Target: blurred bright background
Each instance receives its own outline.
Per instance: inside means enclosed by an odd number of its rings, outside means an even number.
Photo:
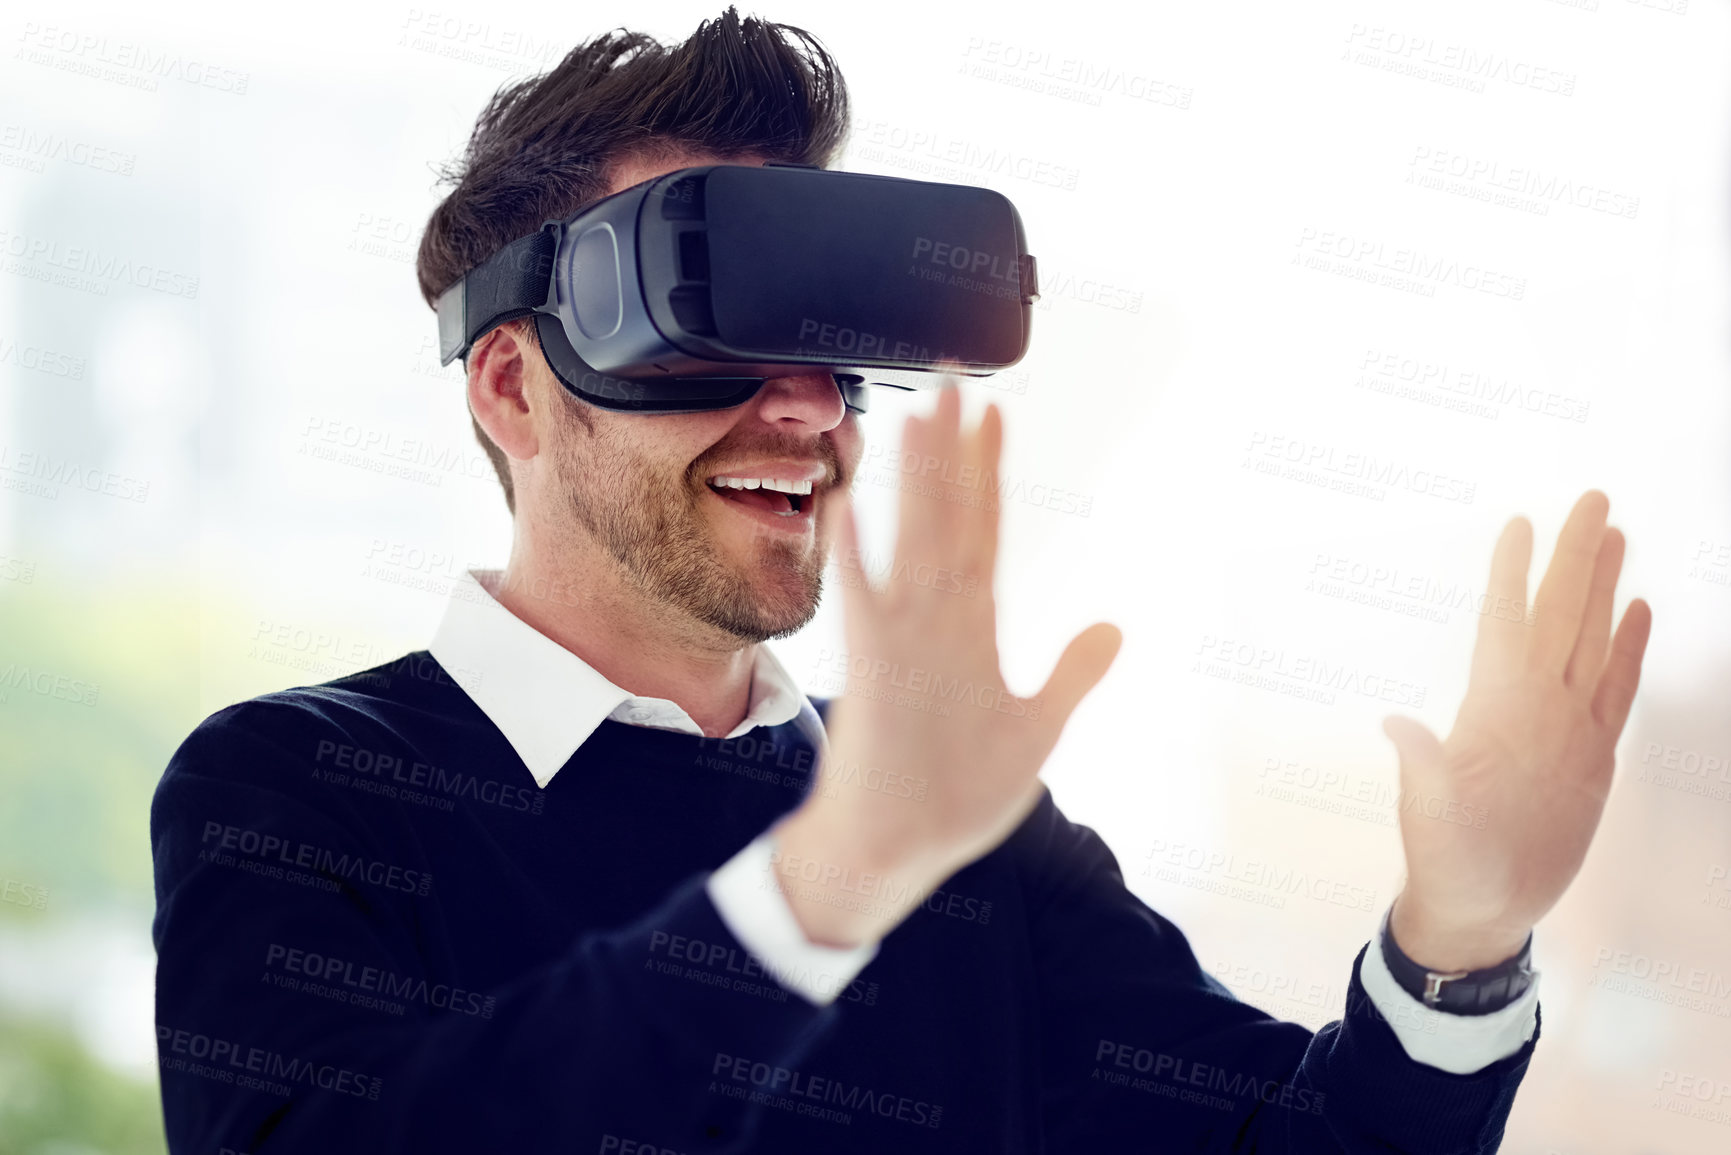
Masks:
[[[1200,958],[1243,998],[1313,1027],[1339,1016],[1352,960],[1400,885],[1394,758],[1379,721],[1406,711],[1445,735],[1463,693],[1493,541],[1513,514],[1533,520],[1535,588],[1565,514],[1583,489],[1603,488],[1629,541],[1617,612],[1636,594],[1653,604],[1655,626],[1607,817],[1578,882],[1536,934],[1545,1029],[1502,1147],[1515,1155],[1731,1151],[1731,1116],[1679,1088],[1731,1086],[1731,509],[1727,269],[1731,266],[1731,7],[1723,0],[1465,0],[1455,3],[937,5],[790,0],[745,11],[812,30],[839,60],[856,107],[844,169],[992,186],[1019,206],[1045,290],[1028,359],[963,396],[1003,407],[1007,431],[1000,623],[1010,689],[1033,694],[1069,636],[1096,619],[1126,630],[1118,665],[1074,717],[1045,774],[1062,807],[1110,841],[1136,891],[1186,930]],[[236,700],[357,670],[425,646],[464,567],[505,563],[511,528],[498,485],[470,430],[458,369],[440,369],[412,258],[437,190],[431,167],[458,152],[486,98],[509,77],[546,70],[577,41],[619,24],[678,40],[721,6],[691,2],[412,6],[311,2],[285,8],[69,2],[8,8],[0,83],[0,862],[0,1155],[161,1151],[152,1026],[150,795],[171,751],[203,717]],[[774,649],[815,694],[822,650],[841,647],[837,593],[815,622]],[[880,469],[857,498],[874,549],[891,543],[895,476]],[[863,425],[880,463],[917,398],[881,391]],[[1345,907],[1273,884],[1207,889],[1251,874],[1342,882],[1366,902]]]

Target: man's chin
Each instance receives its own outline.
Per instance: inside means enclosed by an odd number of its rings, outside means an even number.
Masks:
[[[769,640],[793,634],[810,622],[816,614],[821,596],[821,576],[811,582],[796,574],[775,575],[761,572],[746,579],[750,586],[752,604],[748,613],[737,616],[743,629],[737,633],[751,641]]]
[[[813,540],[780,540],[760,534],[747,534],[744,538],[717,532],[711,539],[712,558],[726,573],[702,618],[749,643],[787,636],[806,626],[816,614],[823,590],[824,551]]]

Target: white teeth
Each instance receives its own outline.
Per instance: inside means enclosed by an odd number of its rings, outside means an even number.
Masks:
[[[742,489],[769,489],[791,494],[810,495],[813,491],[813,483],[809,481],[793,481],[774,479],[719,477],[711,478],[711,483],[719,487]]]

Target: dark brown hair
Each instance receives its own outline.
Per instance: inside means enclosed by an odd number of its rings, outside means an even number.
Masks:
[[[416,264],[420,291],[430,307],[442,291],[509,242],[534,231],[545,221],[570,215],[607,193],[613,164],[624,158],[676,149],[712,153],[726,160],[751,153],[773,160],[828,166],[848,132],[849,110],[845,84],[833,60],[814,37],[799,28],[740,16],[731,5],[719,18],[702,22],[685,42],[669,47],[642,33],[618,28],[578,45],[549,73],[501,86],[480,115],[463,156],[439,169],[440,183],[455,186],[430,217],[420,243]],[[506,457],[471,416],[476,436],[492,462],[514,515],[514,495]]]

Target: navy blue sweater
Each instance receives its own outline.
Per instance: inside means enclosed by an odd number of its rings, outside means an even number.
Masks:
[[[604,721],[542,791],[498,729],[424,650],[368,671],[235,704],[208,717],[174,752],[150,811],[156,887],[157,1025],[167,1137],[172,1152],[503,1152],[696,1153],[1174,1151],[1411,1153],[1495,1151],[1534,1043],[1473,1075],[1453,1075],[1409,1060],[1353,973],[1343,1018],[1315,1033],[1241,1003],[1200,967],[1181,931],[1125,889],[1116,860],[1094,831],[1067,821],[1048,796],[1001,847],[952,877],[884,940],[877,958],[824,1009],[780,987],[727,930],[703,888],[708,875],[803,798],[815,753],[794,722],[724,741]]]

